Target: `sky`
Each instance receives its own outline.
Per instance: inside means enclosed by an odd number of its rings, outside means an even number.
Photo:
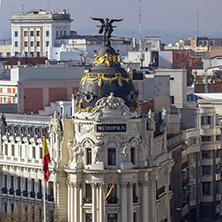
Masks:
[[[138,5],[141,5],[142,24],[141,22],[142,29],[142,33],[147,32],[144,30],[181,31],[197,31],[197,11],[199,14],[199,31],[203,30],[209,32],[222,31],[221,23],[222,19],[222,15],[221,11],[222,5],[222,0],[151,0],[93,0],[79,0],[81,1],[73,0],[1,0],[0,17],[0,33],[6,32],[10,33],[10,23],[8,22],[12,13],[27,11],[31,9],[50,9],[54,10],[61,9],[67,9],[74,20],[72,23],[72,29],[81,34],[91,34],[82,32],[93,32],[93,30],[97,31],[96,26],[98,23],[90,19],[90,17],[115,18],[125,18],[121,23],[116,23],[118,30],[127,30],[133,33],[138,33],[139,11]]]

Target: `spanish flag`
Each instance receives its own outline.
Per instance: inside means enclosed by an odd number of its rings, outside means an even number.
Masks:
[[[43,131],[43,164],[44,180],[47,182],[49,179],[49,173],[48,164],[51,162],[49,153],[46,141],[44,130]]]
[[[115,188],[115,181],[110,188],[104,200],[104,201],[108,199],[111,195]]]

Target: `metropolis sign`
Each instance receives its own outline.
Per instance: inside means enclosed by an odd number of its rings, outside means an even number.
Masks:
[[[126,124],[97,124],[96,127],[97,132],[126,132]]]

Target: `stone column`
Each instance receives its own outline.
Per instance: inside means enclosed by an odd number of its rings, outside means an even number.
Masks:
[[[157,211],[155,204],[156,206],[156,181],[157,177],[155,176],[150,176],[149,183],[148,181],[149,186],[148,193],[148,207],[149,221],[154,221],[156,220],[155,216],[156,218],[156,209]]]
[[[97,210],[96,199],[96,183],[91,183],[92,191],[92,222],[97,222],[96,217]]]
[[[70,191],[71,195],[71,201],[69,202],[71,202],[70,215],[71,213],[70,218],[70,222],[74,222],[74,194],[73,189],[74,185],[75,184],[71,183],[70,184],[71,193]]]
[[[133,191],[132,186],[133,188],[133,182],[130,182],[128,185],[128,214],[129,218],[128,220],[129,222],[133,222]]]
[[[147,193],[148,189],[148,181],[143,181],[141,182],[142,188],[142,222],[147,222],[148,220],[149,222],[147,213],[148,209],[148,197]]]
[[[71,221],[70,215],[71,209],[71,205],[70,207],[71,203],[71,191],[70,184],[67,180],[68,194],[68,221]]]
[[[74,220],[75,222],[79,222],[78,217],[79,213],[78,212],[78,203],[79,205],[78,198],[79,200],[78,196],[79,184],[77,181],[75,184],[74,182],[74,198],[75,196],[74,205]]]
[[[103,222],[105,220],[104,217],[104,200],[103,189],[104,185],[105,184],[101,183],[99,185],[99,222]]]
[[[124,182],[120,182],[121,188],[121,210],[122,208],[121,213],[121,221],[127,221],[127,205],[126,190],[126,184],[128,183]]]
[[[83,198],[83,182],[80,186],[79,193],[79,202],[80,208],[79,221],[83,221],[82,215],[83,217],[82,212]]]

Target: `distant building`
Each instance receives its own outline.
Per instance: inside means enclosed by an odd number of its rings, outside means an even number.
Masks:
[[[31,10],[26,13],[20,14],[12,14],[10,22],[11,24],[12,53],[12,57],[18,55],[28,57],[40,57],[48,55],[48,47],[55,47],[55,41],[57,37],[65,36],[70,34],[70,25],[72,21],[70,14],[65,11],[67,10],[53,11],[35,10]]]

